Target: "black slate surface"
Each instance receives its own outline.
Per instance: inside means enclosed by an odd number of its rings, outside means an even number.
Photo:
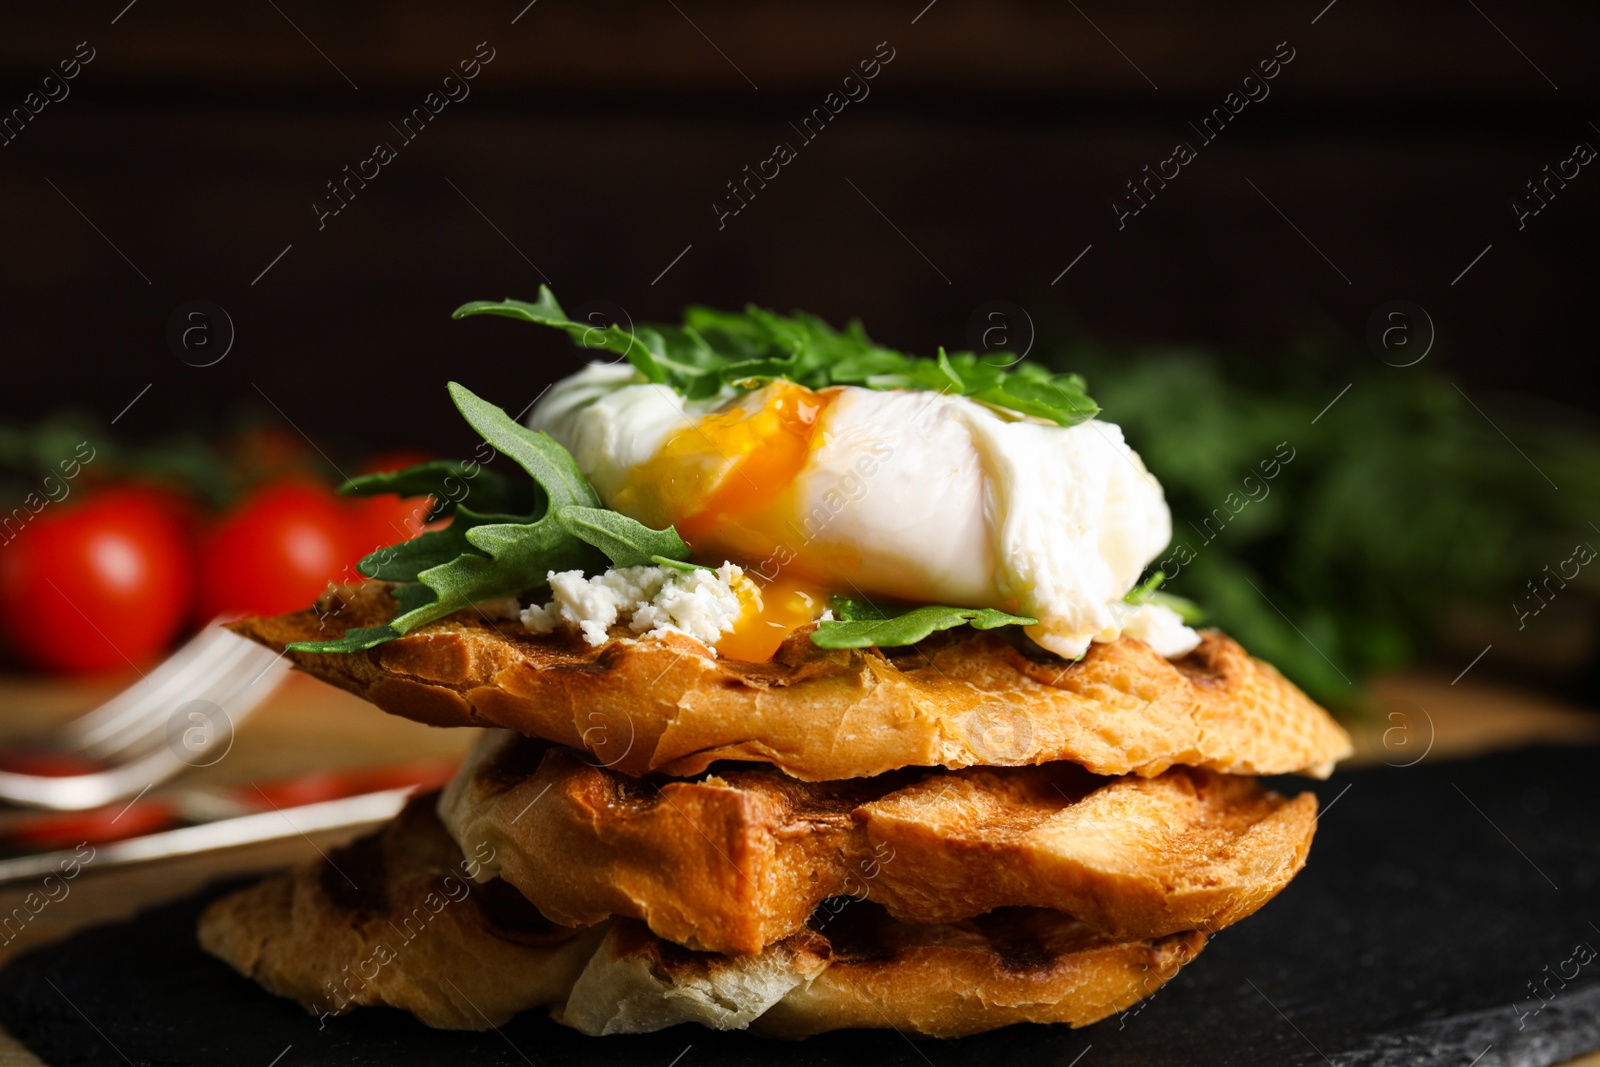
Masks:
[[[1018,1062],[1065,1067],[1235,1064],[1460,1067],[1545,1065],[1600,1048],[1600,957],[1600,885],[1600,795],[1594,749],[1536,749],[1465,763],[1365,770],[1316,784],[1325,810],[1307,870],[1261,913],[1222,933],[1172,984],[1126,1014],[1081,1031],[1027,1025],[959,1041],[912,1041],[891,1031],[835,1033],[792,1045],[684,1026],[650,1036],[584,1038],[532,1012],[496,1033],[431,1032],[398,1012],[370,1010],[329,1022],[325,1029],[294,1005],[271,997],[198,951],[191,930],[202,899],[186,900],[27,954],[0,973],[0,1021],[51,1064],[270,1065],[568,1065],[844,1064],[952,1067]]]

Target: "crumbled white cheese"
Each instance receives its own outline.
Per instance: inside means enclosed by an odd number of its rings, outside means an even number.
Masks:
[[[551,633],[561,624],[577,628],[586,642],[597,647],[607,641],[609,628],[623,622],[633,633],[656,637],[671,633],[685,634],[711,646],[738,621],[745,604],[740,592],[755,593],[754,586],[737,565],[726,563],[715,571],[699,568],[687,571],[660,565],[613,569],[587,579],[580,570],[547,574],[554,598],[547,606],[531,606],[520,613],[523,624],[532,633]]]

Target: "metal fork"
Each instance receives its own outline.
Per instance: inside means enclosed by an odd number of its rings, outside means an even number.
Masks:
[[[233,730],[275,687],[290,667],[281,656],[223,628],[217,619],[136,683],[99,707],[67,723],[44,749],[50,753],[88,758],[105,768],[77,775],[53,776],[0,771],[0,799],[31,807],[83,811],[138,794],[188,768],[218,763],[232,746]]]

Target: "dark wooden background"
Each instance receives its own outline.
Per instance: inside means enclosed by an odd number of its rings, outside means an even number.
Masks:
[[[14,6],[0,16],[0,109],[11,109],[83,40],[97,56],[0,154],[3,419],[76,403],[109,420],[151,383],[117,429],[135,435],[223,423],[264,398],[313,437],[363,447],[461,441],[440,386],[456,376],[514,409],[579,361],[561,338],[505,321],[450,322],[448,312],[466,299],[532,295],[546,276],[568,308],[608,300],[639,321],[673,316],[686,301],[808,308],[837,321],[858,314],[881,341],[919,349],[964,345],[974,311],[993,298],[1023,306],[1045,336],[1081,326],[1110,341],[1212,343],[1246,364],[1281,362],[1295,337],[1318,330],[1348,341],[1351,360],[1374,360],[1361,339],[1373,308],[1400,297],[1425,306],[1439,330],[1431,361],[1482,394],[1515,389],[1594,409],[1597,379],[1592,330],[1600,165],[1589,166],[1519,232],[1510,201],[1582,139],[1600,147],[1600,5],[1466,0],[1108,4],[964,0],[740,4],[719,0],[306,3],[302,0],[96,0],[92,3]],[[1283,40],[1297,53],[1270,88],[1120,233],[1110,205],[1143,165],[1157,161]],[[884,40],[896,53],[871,86],[720,232],[711,208],[727,181],[764,158],[798,121]],[[238,331],[230,355],[211,368],[185,366],[166,345],[168,315],[194,297],[224,306]],[[484,40],[496,57],[414,142],[402,146],[391,128]],[[319,232],[311,203],[382,139],[400,156]]]

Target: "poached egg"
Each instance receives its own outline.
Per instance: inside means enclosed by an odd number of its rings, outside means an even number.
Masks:
[[[836,386],[816,391],[783,379],[749,392],[697,402],[645,379],[628,364],[592,365],[552,387],[535,407],[529,422],[568,448],[607,506],[656,528],[674,525],[699,560],[737,562],[760,589],[738,621],[714,646],[720,654],[740,659],[767,659],[788,634],[819,617],[832,595],[998,609],[1039,619],[1026,633],[1045,649],[1070,658],[1081,656],[1092,642],[1134,635],[1165,656],[1183,655],[1199,637],[1164,605],[1128,605],[1122,599],[1171,539],[1171,519],[1160,487],[1114,424],[1091,419],[1070,428],[938,392]]]

